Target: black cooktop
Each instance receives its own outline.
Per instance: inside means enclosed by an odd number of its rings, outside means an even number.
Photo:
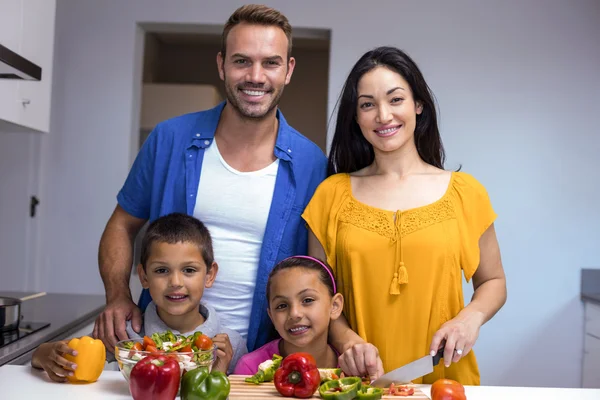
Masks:
[[[50,325],[50,323],[42,322],[31,322],[21,321],[18,329],[8,331],[4,332],[0,332],[0,348],[4,347],[40,330]]]

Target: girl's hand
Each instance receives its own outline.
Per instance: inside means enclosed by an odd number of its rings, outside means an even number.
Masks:
[[[340,366],[345,373],[350,376],[369,376],[373,380],[384,374],[383,365],[377,348],[373,345],[369,343],[357,343],[345,350],[340,356],[338,360]]]
[[[453,361],[455,363],[470,352],[478,337],[480,328],[483,323],[483,314],[474,312],[465,312],[458,314],[458,316],[442,325],[438,331],[434,334],[430,348],[430,353],[433,357],[441,347],[445,347],[443,358],[445,366],[449,367]]]
[[[233,351],[231,343],[228,335],[224,333],[216,334],[212,339],[213,343],[217,346],[217,359],[213,366],[213,370],[217,370],[222,372],[226,374],[230,363],[233,357]]]
[[[62,341],[45,343],[39,346],[32,358],[32,364],[34,367],[43,369],[53,381],[59,382],[63,382],[67,381],[66,376],[72,376],[77,365],[67,360],[63,357],[66,353],[75,356],[77,355],[77,351],[67,346],[68,340],[64,340]]]

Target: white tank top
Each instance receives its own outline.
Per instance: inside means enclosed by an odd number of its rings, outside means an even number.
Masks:
[[[224,326],[238,331],[246,340],[254,292],[261,248],[273,194],[279,163],[279,159],[263,169],[251,172],[239,172],[227,164],[219,152],[215,140],[205,151],[194,211],[194,216],[204,223],[212,236],[215,260],[219,266],[218,274],[212,288],[204,289],[203,300],[215,309]]]

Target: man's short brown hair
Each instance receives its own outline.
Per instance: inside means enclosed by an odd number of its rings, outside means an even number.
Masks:
[[[226,50],[226,43],[227,37],[231,29],[237,25],[243,23],[267,26],[277,26],[284,32],[288,40],[288,61],[290,57],[292,49],[292,28],[287,18],[277,10],[263,5],[249,4],[238,8],[229,18],[224,27],[222,35],[222,41],[221,54],[225,58]]]

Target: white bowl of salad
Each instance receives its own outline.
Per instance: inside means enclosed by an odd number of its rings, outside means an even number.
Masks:
[[[149,355],[162,353],[166,355],[170,355],[178,359],[182,374],[187,371],[203,366],[208,367],[210,371],[216,358],[216,346],[209,337],[199,332],[186,336],[174,334],[170,331],[162,333],[155,333],[151,336],[145,336],[141,339],[131,339],[118,342],[115,347],[115,358],[124,377],[129,382],[130,373],[135,364],[140,360]]]

